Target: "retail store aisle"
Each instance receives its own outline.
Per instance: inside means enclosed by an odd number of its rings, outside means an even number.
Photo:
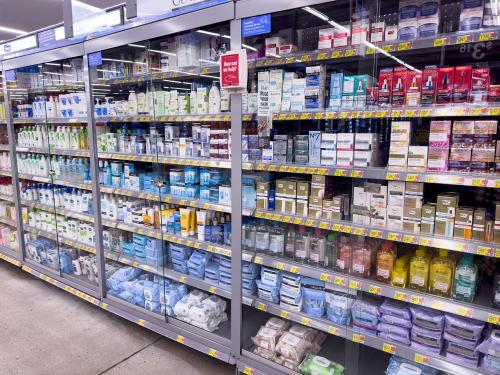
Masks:
[[[76,297],[49,285],[4,262],[0,262],[0,331],[2,335],[0,342],[1,374],[18,375],[65,375],[69,373],[76,375],[112,375],[125,374],[129,375],[170,374],[182,375],[213,374],[221,375],[234,374],[234,368],[208,356],[180,345],[118,317],[94,307]]]

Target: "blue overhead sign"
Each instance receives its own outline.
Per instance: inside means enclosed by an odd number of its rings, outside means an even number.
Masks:
[[[95,67],[102,65],[102,53],[100,52],[96,52],[88,55],[88,64],[90,68]]]
[[[242,37],[249,37],[264,34],[271,33],[271,14],[265,14],[267,15],[262,15],[254,17],[248,18],[242,20]]]
[[[38,33],[38,46],[41,47],[46,47],[52,45],[56,40],[55,28],[47,30]]]
[[[16,71],[14,70],[7,70],[5,74],[5,77],[6,81],[16,81]]]

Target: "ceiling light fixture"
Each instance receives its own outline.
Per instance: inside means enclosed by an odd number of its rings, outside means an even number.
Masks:
[[[218,33],[202,30],[197,30],[196,32],[207,35],[220,37],[221,35]]]
[[[2,31],[8,33],[19,35],[27,34],[29,32],[22,30],[13,28],[2,26],[0,26],[0,31]]]

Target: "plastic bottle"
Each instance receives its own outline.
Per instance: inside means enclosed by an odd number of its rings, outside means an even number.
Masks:
[[[396,260],[393,272],[391,281],[391,285],[397,287],[405,288],[408,282],[410,256],[409,252]]]
[[[325,260],[323,264],[324,268],[332,268],[334,265],[337,258],[338,248],[338,240],[339,236],[338,233],[329,233],[326,242]]]
[[[335,264],[335,268],[337,271],[347,273],[351,268],[351,254],[352,248],[349,242],[349,238],[345,236],[341,237],[336,260]]]
[[[295,245],[296,235],[295,226],[293,225],[289,225],[286,235],[285,254],[285,256],[291,259],[294,259],[295,255]]]
[[[285,238],[286,234],[285,229],[276,224],[271,226],[269,230],[269,254],[274,256],[283,257],[285,249]]]
[[[465,254],[461,259],[455,271],[454,283],[453,288],[453,298],[459,300],[469,302],[473,302],[477,285],[477,275],[478,271],[477,266],[474,261],[474,256],[471,254]]]
[[[295,245],[295,259],[299,261],[305,262],[309,258],[310,248],[310,239],[309,234],[305,230],[305,228],[302,224],[299,228],[299,232],[296,234]]]
[[[256,226],[256,231],[255,248],[256,252],[259,252],[264,253],[268,251],[269,247],[269,229],[264,220],[261,220]]]
[[[128,99],[128,114],[132,116],[134,116],[138,114],[138,103],[137,96],[134,91],[130,91],[130,93]]]
[[[433,258],[430,266],[429,289],[431,293],[443,296],[448,297],[450,296],[453,279],[454,267],[453,260],[449,256],[448,251],[444,249],[440,249],[437,256]]]
[[[213,82],[209,94],[209,114],[219,114],[221,110],[221,98],[219,89],[216,83],[217,82]]]
[[[377,280],[383,282],[388,283],[392,280],[392,275],[396,259],[396,257],[392,242],[383,242],[381,247],[377,254],[376,277]]]
[[[147,97],[145,93],[143,92],[139,92],[137,95],[137,113],[135,114],[145,114],[147,111]],[[129,109],[130,107],[130,95],[129,97]]]
[[[364,243],[364,237],[355,236],[356,240],[352,248],[352,256],[351,263],[350,274],[361,277],[366,278],[370,277],[371,265],[371,254],[368,248],[367,244]]]
[[[426,292],[428,287],[429,271],[429,259],[426,255],[426,251],[425,248],[417,248],[415,255],[411,259],[410,263],[409,284],[409,288],[421,291]]]
[[[322,232],[320,228],[315,228],[314,233],[310,235],[310,243],[309,262],[316,265],[322,265],[324,264],[326,248],[326,239]]]

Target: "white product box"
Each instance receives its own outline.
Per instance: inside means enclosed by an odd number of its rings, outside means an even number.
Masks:
[[[351,167],[353,166],[354,156],[353,151],[339,150],[337,150],[337,166],[342,167]]]
[[[405,182],[403,181],[388,181],[388,206],[398,207],[402,208],[404,204]]]
[[[279,37],[270,37],[265,39],[265,56],[278,56],[279,54],[279,47],[285,44],[285,40],[283,38]]]
[[[379,22],[373,23],[371,24],[370,41],[373,43],[377,43],[382,42],[384,41],[385,31],[385,21],[381,21],[383,22]]]
[[[409,146],[408,151],[408,170],[415,171],[421,171],[421,172],[426,170],[427,166],[428,146]]]
[[[358,22],[354,22],[352,25],[351,46],[357,46],[362,44],[368,40],[368,35],[370,27],[370,26],[369,22],[364,21],[360,21]]]
[[[333,42],[333,46],[334,48],[347,47],[349,43],[349,38],[350,34],[349,25],[342,25],[345,27],[342,30],[338,28],[335,29],[334,39]]]
[[[333,41],[335,33],[335,29],[333,28],[328,28],[324,29],[320,29],[319,32],[318,49],[331,49],[333,46]]]
[[[354,149],[357,150],[368,151],[378,149],[378,134],[374,133],[357,133],[355,136],[355,144]]]
[[[352,151],[354,148],[354,133],[338,133],[337,136],[337,150],[348,151]]]
[[[337,134],[335,133],[322,133],[321,138],[321,149],[328,150],[336,150],[337,148]]]
[[[321,161],[321,147],[320,149],[321,141],[321,131],[309,131],[309,164],[314,165],[320,165]]]
[[[395,142],[402,142],[409,143],[410,139],[410,135],[411,123],[410,121],[392,121],[391,126],[391,138],[390,140],[392,145]]]
[[[330,166],[335,166],[336,164],[337,152],[336,150],[322,149],[321,152],[321,165]]]
[[[385,31],[385,41],[393,41],[398,39],[398,26],[396,25],[389,25],[391,26],[386,26]]]
[[[376,166],[378,159],[379,154],[377,150],[365,151],[359,150],[355,150],[353,154],[354,154],[354,157],[353,166],[356,167],[364,168]]]
[[[257,111],[260,116],[265,116],[269,115],[270,111],[270,100],[269,96],[270,94],[270,75],[269,71],[262,71],[258,73],[258,107]]]
[[[390,148],[389,153],[388,167],[391,168],[406,169],[407,165],[408,153],[408,146],[395,146],[391,144]]]

